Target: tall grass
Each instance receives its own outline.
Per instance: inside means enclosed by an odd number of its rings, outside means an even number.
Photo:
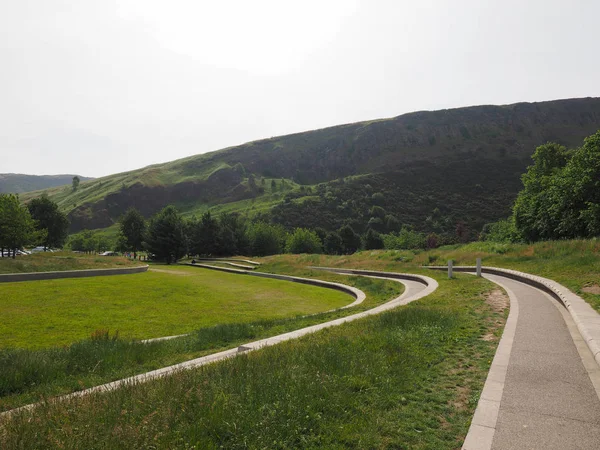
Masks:
[[[497,342],[481,339],[505,315],[495,313],[483,300],[481,293],[491,288],[486,280],[460,275],[457,280],[442,281],[440,290],[426,299],[384,314],[337,327],[233,359],[147,383],[57,404],[48,403],[33,411],[21,413],[5,421],[0,438],[1,448],[229,448],[458,448],[464,438]]]
[[[402,293],[402,286],[395,282],[352,277],[343,280],[356,285],[368,295],[362,307],[349,310],[280,319],[258,320],[247,323],[230,323],[200,328],[187,336],[170,340],[145,343],[120,338],[106,330],[95,330],[90,338],[67,346],[36,350],[20,349],[10,349],[0,350],[0,410],[5,410],[40,400],[46,397],[67,393],[191,359],[257,339],[275,335],[329,320],[377,305]]]

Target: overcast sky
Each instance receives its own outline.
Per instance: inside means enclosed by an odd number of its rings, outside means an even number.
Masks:
[[[599,0],[464,0],[301,0],[209,0],[0,0],[0,173],[13,172],[35,174],[75,173],[87,176],[102,176],[239,144],[252,140],[362,120],[396,116],[406,112],[485,104],[503,104],[600,95],[600,69],[598,24]]]

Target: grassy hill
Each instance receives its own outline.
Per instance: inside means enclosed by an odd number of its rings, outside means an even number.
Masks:
[[[567,146],[579,146],[582,139],[600,129],[600,98],[585,98],[499,106],[480,106],[428,112],[416,112],[392,118],[344,125],[256,141],[217,151],[84,182],[75,193],[68,187],[48,189],[49,195],[70,215],[72,231],[110,227],[130,205],[137,208],[148,217],[169,203],[175,204],[185,215],[197,214],[209,209],[219,212],[227,210],[265,218],[289,226],[318,226],[334,228],[349,222],[359,231],[364,230],[372,215],[372,206],[381,206],[386,215],[422,230],[441,231],[453,228],[458,220],[477,231],[483,224],[508,215],[513,201],[521,186],[520,179],[536,146],[551,140]],[[21,196],[26,201],[42,192],[38,191]]]
[[[43,176],[20,174],[7,173],[3,174],[0,174],[0,193],[20,193],[51,188],[64,185],[71,185],[72,179],[75,175],[41,175]],[[80,180],[83,181],[92,180],[92,178],[79,176]]]

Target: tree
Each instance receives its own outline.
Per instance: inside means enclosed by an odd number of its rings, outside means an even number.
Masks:
[[[29,202],[28,207],[30,213],[32,217],[37,223],[36,227],[38,231],[45,230],[47,231],[41,235],[43,239],[36,243],[44,246],[44,251],[48,248],[59,248],[63,247],[68,235],[69,221],[64,213],[60,211],[58,205],[53,201],[44,193],[42,196],[34,199]]]
[[[278,254],[282,252],[286,238],[285,230],[280,226],[268,224],[264,222],[258,222],[253,224],[249,228],[249,236],[252,255],[257,256],[262,256]]]
[[[384,243],[382,239],[380,234],[373,229],[371,227],[367,232],[364,237],[364,246],[365,250],[380,249],[384,248]]]
[[[27,208],[21,205],[17,195],[11,194],[0,194],[0,248],[12,250],[13,258],[15,258],[16,250],[35,241],[38,234],[35,230],[35,222],[32,218]]]
[[[250,243],[247,229],[247,225],[244,219],[240,215],[232,213],[223,213],[219,218],[219,227],[220,243],[219,254],[224,256],[241,255],[246,255],[250,253]]]
[[[322,242],[316,232],[303,228],[296,228],[293,233],[289,235],[286,244],[286,252],[296,254],[306,253],[309,254],[322,253]]]
[[[186,253],[186,238],[184,230],[184,223],[174,206],[170,205],[163,209],[150,220],[145,241],[145,246],[149,253],[152,253],[157,259],[166,261],[167,264],[176,261]]]
[[[138,210],[134,208],[129,208],[125,214],[120,220],[119,225],[119,235],[120,247],[124,250],[134,252],[134,259],[137,259],[137,251],[141,249],[144,241],[146,230],[146,223],[144,218]]]
[[[80,179],[78,176],[74,176],[72,180],[72,190],[75,191],[78,189],[80,183]]]
[[[331,232],[326,235],[324,242],[324,249],[325,253],[335,255],[342,254],[344,249],[342,238],[340,236],[337,232]]]
[[[518,195],[513,208],[513,220],[518,233],[528,242],[547,239],[568,239],[600,236],[600,130],[597,133],[585,139],[583,146],[574,150],[568,150],[557,144],[548,144],[538,147],[533,156],[534,163],[522,177],[524,188]]]
[[[354,231],[352,227],[348,225],[344,225],[337,231],[342,240],[343,250],[343,254],[351,254],[355,252],[360,248],[361,242],[360,236],[356,233]]]
[[[206,211],[199,222],[195,222],[190,231],[190,253],[194,255],[203,255],[214,256],[219,253],[220,245],[219,225],[216,219],[212,217],[209,211]]]

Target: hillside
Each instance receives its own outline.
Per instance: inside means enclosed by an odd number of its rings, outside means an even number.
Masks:
[[[7,173],[5,174],[0,174],[0,193],[22,193],[31,191],[40,190],[66,185],[71,185],[72,179],[75,175],[70,175],[66,174],[62,175],[41,175],[43,176]],[[81,181],[85,181],[92,180],[93,178],[79,176]]]
[[[239,211],[291,226],[318,226],[333,228],[349,222],[359,231],[364,230],[370,220],[374,228],[385,228],[390,215],[399,222],[413,225],[418,229],[443,232],[453,230],[457,222],[463,222],[474,232],[486,223],[508,215],[513,201],[521,186],[520,177],[530,163],[530,158],[536,146],[551,140],[570,147],[580,145],[583,138],[600,129],[600,98],[585,98],[499,106],[479,106],[429,112],[417,112],[386,119],[343,125],[252,142],[226,149],[85,182],[76,193],[67,188],[55,188],[47,191],[70,216],[73,231],[109,227],[129,206],[135,206],[147,217],[171,202],[188,215],[209,209]],[[26,201],[41,192],[35,192],[21,196]],[[373,217],[372,206],[381,206],[384,211],[379,210]]]

